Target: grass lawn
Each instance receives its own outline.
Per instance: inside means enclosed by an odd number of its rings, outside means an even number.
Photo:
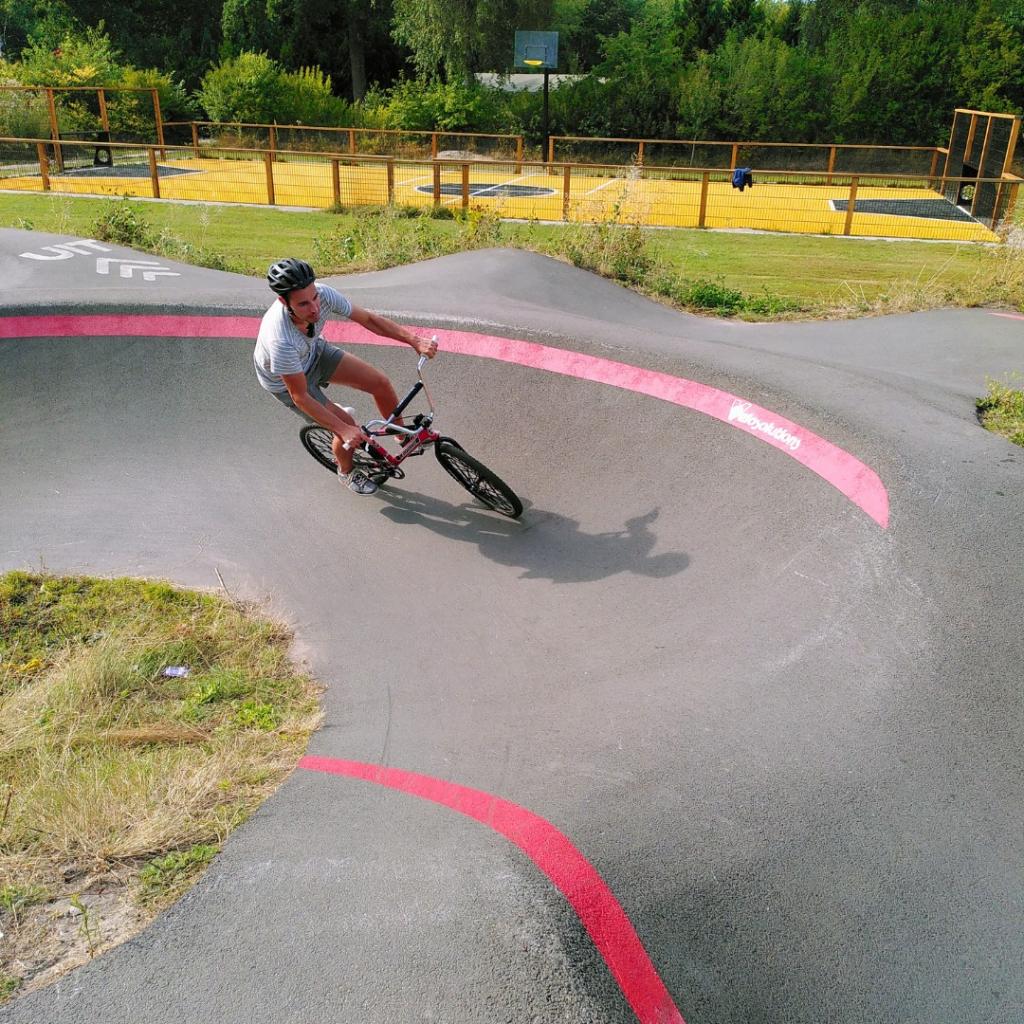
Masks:
[[[133,934],[189,887],[215,856],[224,838],[266,798],[295,766],[320,718],[317,687],[288,662],[288,631],[223,597],[180,590],[165,584],[129,579],[61,578],[13,571],[0,577],[0,1000],[37,988]]]
[[[590,268],[692,308],[684,290],[664,285],[667,279],[711,282],[755,299],[767,295],[780,299],[783,314],[810,316],[850,315],[947,305],[1001,304],[1024,307],[1024,259],[1019,250],[995,249],[975,244],[892,241],[741,232],[643,230],[645,257],[639,273],[617,269],[595,265]],[[174,204],[133,200],[130,205],[151,228],[151,239],[114,236],[113,240],[187,261],[262,277],[269,260],[283,253],[309,257],[323,274],[374,269],[487,244],[518,246],[565,258],[581,233],[601,228],[517,223],[489,223],[487,231],[468,230],[465,221],[376,215],[376,221],[388,220],[387,230],[368,228],[374,213],[297,212],[255,207]],[[124,201],[35,195],[6,195],[0,198],[0,225],[96,238],[98,219]],[[778,311],[771,305],[751,311],[757,319],[770,319]],[[652,286],[652,260],[662,283]],[[745,312],[729,305],[717,312]],[[577,254],[588,247],[576,244]]]

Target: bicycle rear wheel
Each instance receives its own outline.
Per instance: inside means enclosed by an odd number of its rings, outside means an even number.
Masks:
[[[300,429],[300,438],[303,445],[316,461],[333,473],[337,473],[337,464],[332,450],[333,432],[323,427],[310,425]],[[380,485],[390,478],[404,476],[401,470],[386,466],[371,454],[363,449],[356,449],[353,453],[353,466],[360,470],[376,483]]]
[[[435,446],[435,454],[438,461],[448,474],[476,498],[489,508],[510,518],[518,518],[524,510],[521,501],[512,489],[487,467],[469,455],[456,443],[448,439],[442,439]]]

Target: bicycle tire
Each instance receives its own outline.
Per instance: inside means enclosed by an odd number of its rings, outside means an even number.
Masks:
[[[324,427],[308,425],[300,429],[300,440],[307,451],[321,465],[333,473],[337,473],[337,464],[333,453],[332,444],[334,433]],[[353,465],[362,471],[379,486],[391,477],[398,478],[405,476],[402,470],[385,466],[370,453],[360,448],[353,452]]]
[[[435,446],[435,455],[442,468],[465,489],[487,507],[509,518],[518,518],[523,510],[522,502],[512,489],[492,471],[467,453],[456,443],[448,439],[441,439]]]

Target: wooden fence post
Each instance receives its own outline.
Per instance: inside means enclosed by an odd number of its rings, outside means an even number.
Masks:
[[[110,127],[105,90],[100,87],[97,91],[102,130],[107,134],[107,138],[109,142]]]
[[[524,140],[522,135],[518,135],[516,138],[516,157],[515,155],[516,164],[514,174],[522,174],[522,164],[524,153]]]
[[[191,131],[193,144],[194,156],[198,160],[200,155],[197,123],[193,121],[191,124]]]
[[[974,194],[972,198],[970,214],[974,216],[978,201],[981,189],[981,182],[985,173],[985,164],[988,154],[990,142],[992,126],[994,118],[990,116],[985,131],[981,155],[978,161],[978,173],[974,188]]]
[[[277,130],[276,125],[271,125],[269,128],[269,149],[271,162],[276,160],[277,136]]]
[[[435,160],[433,167],[433,202],[435,207],[440,205],[441,199],[441,165]]]
[[[469,163],[466,162],[461,165],[461,178],[462,210],[468,210],[469,206]]]
[[[567,163],[563,168],[563,197],[562,220],[568,222],[569,220],[571,180],[571,167]]]
[[[394,158],[388,158],[387,163],[387,200],[389,205],[393,204],[395,199],[395,163]]]
[[[854,175],[851,180],[847,211],[845,220],[844,231],[844,235],[849,236],[851,232],[853,216],[855,211],[855,206],[859,180],[859,176]]]
[[[834,171],[836,155],[836,145],[831,145],[829,149],[829,154],[827,174],[827,185],[831,185]]]
[[[731,149],[731,157],[730,170],[735,170],[738,163],[738,153],[739,143],[733,143]]]
[[[161,150],[161,159],[166,159],[166,154],[164,151],[165,142],[161,110],[158,90],[154,87],[151,91],[153,104],[157,138],[158,144]]]
[[[348,131],[348,138],[349,154],[356,154],[355,130],[351,128]]]
[[[156,199],[160,199],[160,190],[156,151],[155,147],[147,147],[148,159],[151,179],[152,197]]]
[[[709,186],[710,172],[705,170],[702,174],[699,215],[698,227],[703,228],[706,226],[706,218],[707,202]]]
[[[436,132],[432,132],[431,135],[431,159],[436,160],[438,153],[438,136]]]
[[[62,173],[64,169],[63,155],[59,140],[60,139],[56,111],[55,100],[53,88],[46,88],[46,91],[51,132],[51,137],[54,143],[55,162],[57,167],[57,173]]]
[[[269,150],[264,153],[268,205],[276,205],[276,200],[274,180],[272,155]]]
[[[340,174],[338,158],[331,158],[331,167],[333,198],[335,206],[340,208],[341,204]]]
[[[44,143],[38,141],[37,146],[37,153],[42,184],[42,190],[46,192],[50,191],[49,164]]]

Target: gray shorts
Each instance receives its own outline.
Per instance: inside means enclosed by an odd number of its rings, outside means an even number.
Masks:
[[[343,358],[344,350],[319,338],[316,344],[314,361],[306,374],[307,388],[309,395],[324,406],[330,402],[321,389],[326,386]],[[310,423],[314,424],[317,422],[297,408],[287,391],[270,393],[280,401]]]

